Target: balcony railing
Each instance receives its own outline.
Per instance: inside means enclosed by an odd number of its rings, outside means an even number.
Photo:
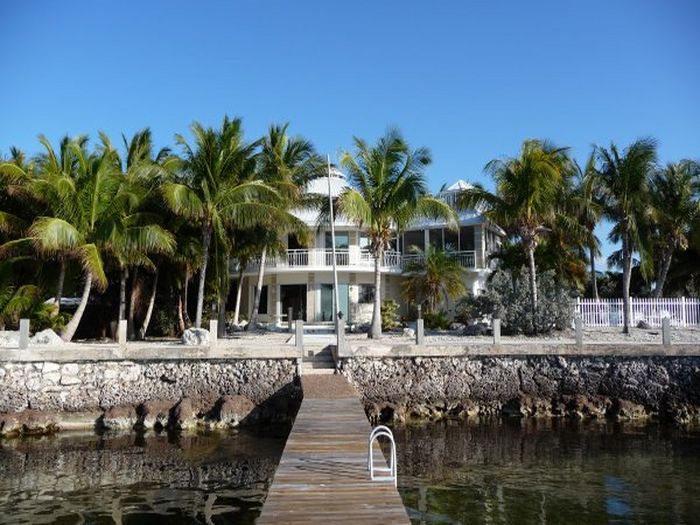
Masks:
[[[333,266],[333,254],[331,249],[289,249],[282,256],[266,259],[265,267],[274,269],[295,268],[324,268]],[[361,267],[374,268],[374,257],[367,251],[356,248],[336,249],[336,267]],[[401,256],[399,252],[390,251],[385,253],[382,268],[389,269],[401,270]],[[246,270],[251,271],[258,268],[259,261],[253,261]]]
[[[463,268],[473,269],[476,268],[476,260],[475,251],[471,250],[467,251],[460,251],[448,252],[448,256],[456,259]],[[412,262],[414,262],[422,260],[424,256],[420,254],[403,255],[402,268],[405,269]]]
[[[272,269],[332,268],[333,264],[333,255],[331,249],[290,249],[278,257],[267,258],[265,268]],[[364,267],[369,269],[374,268],[374,258],[370,252],[355,247],[348,249],[336,249],[336,264],[338,268],[353,267]],[[418,260],[422,255],[403,255],[397,251],[386,251],[384,255],[381,267],[390,270],[401,271],[406,268],[408,262]],[[476,268],[475,251],[459,251],[450,253],[451,256],[457,258],[463,268]],[[246,270],[250,272],[259,269],[259,261],[252,261]],[[237,272],[237,263],[233,260],[231,270]]]

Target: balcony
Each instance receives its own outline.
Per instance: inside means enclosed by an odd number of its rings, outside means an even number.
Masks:
[[[333,266],[333,254],[331,249],[290,249],[280,256],[266,259],[265,268],[288,271],[301,270],[305,271],[314,270],[330,270]],[[347,271],[368,271],[374,269],[374,259],[368,251],[359,249],[359,247],[352,247],[348,249],[336,249],[336,266],[340,269]],[[400,253],[395,251],[389,251],[384,254],[383,262],[381,266],[382,270],[400,273],[402,269],[402,258]],[[257,271],[259,267],[259,261],[253,261],[245,271],[250,272]],[[233,262],[231,270],[237,270],[237,263]]]
[[[476,256],[475,251],[471,250],[466,251],[460,251],[448,252],[448,256],[457,260],[461,267],[468,269],[476,269]],[[402,268],[405,269],[410,262],[422,260],[424,256],[417,254],[412,254],[410,255],[404,255],[402,259]]]
[[[316,270],[327,271],[333,268],[333,260],[332,249],[290,249],[280,256],[266,259],[265,269],[272,269],[282,271],[311,271]],[[352,247],[348,249],[336,249],[336,266],[342,271],[372,271],[374,267],[374,259],[369,251],[359,249],[359,247]],[[422,255],[403,255],[397,251],[387,251],[384,255],[381,267],[383,271],[393,273],[401,273],[409,262],[419,260]],[[476,269],[476,259],[474,251],[456,251],[449,254],[457,259],[463,268]],[[254,261],[247,267],[246,272],[256,272],[259,267],[259,261]],[[236,262],[232,260],[231,271],[238,272],[238,266]]]

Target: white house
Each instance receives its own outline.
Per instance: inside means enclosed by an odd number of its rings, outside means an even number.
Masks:
[[[333,303],[333,265],[330,230],[318,229],[316,211],[299,211],[294,214],[309,226],[312,241],[308,247],[301,246],[294,235],[287,235],[282,240],[287,249],[283,256],[266,260],[259,315],[262,322],[281,322],[286,319],[288,308],[292,307],[294,317],[310,322],[332,321]],[[483,290],[489,273],[488,254],[497,248],[504,234],[503,230],[474,211],[459,212],[459,231],[449,230],[446,224],[438,221],[420,221],[396,236],[382,263],[382,299],[394,299],[400,303],[401,277],[405,262],[418,256],[411,252],[414,245],[423,251],[427,245],[450,251],[467,270],[465,279],[467,287],[474,295]],[[340,309],[349,323],[367,322],[371,319],[374,293],[374,260],[367,249],[369,242],[365,231],[341,216],[335,219],[336,259],[338,276]],[[247,317],[252,309],[259,266],[252,265],[245,270],[241,310]],[[332,196],[338,196],[348,184],[343,174],[337,170],[332,170],[330,180]],[[308,193],[328,195],[328,177],[310,181],[306,189]],[[450,203],[457,192],[470,186],[461,179],[439,194]]]

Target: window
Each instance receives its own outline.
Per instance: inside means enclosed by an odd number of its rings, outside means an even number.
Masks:
[[[475,234],[473,226],[464,226],[460,228],[460,250],[465,250],[470,251],[475,249],[474,236]]]
[[[369,250],[370,248],[370,242],[368,237],[366,233],[361,233],[360,235],[359,242],[359,246],[361,250]]]
[[[425,248],[424,243],[424,233],[421,229],[417,231],[409,231],[405,232],[404,237],[404,253],[411,253],[417,248],[422,251]]]
[[[442,250],[443,248],[442,229],[430,229],[429,232],[429,238],[430,246],[434,249],[438,250]]]
[[[457,231],[450,230],[448,229],[444,229],[444,242],[445,244],[444,249],[449,252],[458,250],[458,235]]]
[[[358,303],[363,304],[370,304],[374,302],[375,294],[375,286],[370,284],[359,284],[359,296]]]
[[[335,244],[337,250],[347,250],[349,246],[349,232],[345,231],[335,231]],[[332,249],[332,237],[331,232],[326,232],[325,237],[325,249]]]

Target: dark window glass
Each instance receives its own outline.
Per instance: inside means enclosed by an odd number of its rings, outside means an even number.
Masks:
[[[430,246],[435,249],[439,250],[443,250],[442,239],[442,229],[430,229],[429,232],[429,238]]]
[[[424,233],[421,229],[417,231],[409,231],[404,234],[404,249],[403,253],[411,253],[417,248],[420,250],[424,250]]]
[[[460,250],[464,251],[467,250],[475,250],[474,237],[474,226],[464,226],[460,228]]]
[[[358,303],[363,304],[370,304],[374,302],[375,294],[375,286],[370,284],[359,284],[359,296]]]

